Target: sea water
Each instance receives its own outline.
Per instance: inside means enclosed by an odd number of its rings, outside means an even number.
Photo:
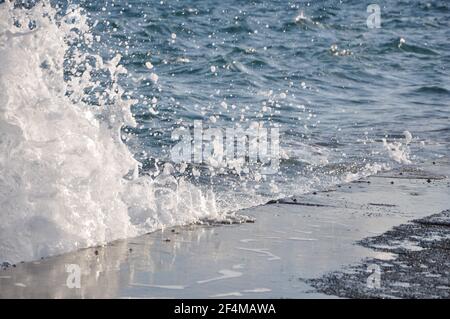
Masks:
[[[217,1],[213,0],[147,1],[142,0],[88,1],[8,1],[0,1],[0,261],[15,262],[34,259],[134,236],[166,227],[206,221],[234,221],[237,210],[262,204],[269,200],[322,189],[391,168],[449,156],[450,130],[449,123],[450,7],[446,1],[400,1],[380,4],[379,26],[369,27],[367,3],[359,1]],[[203,154],[205,143],[210,142],[213,150],[230,140],[226,132],[265,132],[269,149],[276,149],[279,165],[268,173],[247,154],[233,160],[204,156],[195,161],[195,147]],[[178,142],[173,133],[185,131],[192,135],[190,160],[178,161],[172,154]],[[200,146],[195,144],[195,123],[201,123]],[[212,138],[212,134],[224,136],[224,140]]]

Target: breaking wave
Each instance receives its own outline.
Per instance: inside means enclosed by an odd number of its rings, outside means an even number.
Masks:
[[[93,39],[87,20],[79,7],[71,6],[62,13],[44,1],[28,9],[16,7],[8,1],[0,5],[0,144],[0,244],[0,261],[14,262],[35,259],[152,231],[159,228],[192,222],[205,218],[220,218],[213,194],[199,189],[181,178],[175,179],[167,166],[157,178],[138,177],[138,164],[121,139],[121,128],[124,124],[133,125],[134,120],[130,110],[133,101],[124,97],[124,92],[117,79],[128,71],[120,65],[120,54],[110,61],[104,61],[99,55],[87,53]],[[100,74],[108,79],[103,83],[94,79],[92,74]]]

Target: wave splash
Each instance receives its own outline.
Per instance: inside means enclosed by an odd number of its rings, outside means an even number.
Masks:
[[[128,71],[120,65],[120,55],[106,62],[100,56],[81,49],[91,45],[94,40],[86,17],[78,7],[71,6],[63,14],[43,0],[30,9],[16,8],[8,0],[0,6],[0,157],[0,261],[26,261],[142,234],[164,227],[189,223],[204,219],[219,219],[224,217],[218,211],[213,193],[201,190],[183,179],[171,176],[169,168],[156,178],[138,176],[138,163],[121,139],[121,128],[124,124],[133,125],[134,120],[129,108],[134,102],[125,97],[125,93],[118,83],[118,77]],[[108,75],[108,86],[104,86],[92,77],[93,72]]]

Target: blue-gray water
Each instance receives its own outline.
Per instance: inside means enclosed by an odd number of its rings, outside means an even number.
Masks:
[[[450,4],[446,1],[379,1],[380,25],[375,29],[366,8],[373,1],[257,1],[227,0],[169,1],[117,0],[113,1],[59,0],[14,1],[15,7],[0,0],[0,130],[2,134],[0,158],[0,199],[3,223],[0,228],[0,259],[11,260],[31,259],[144,233],[163,227],[189,223],[282,197],[326,188],[400,165],[407,165],[449,156],[450,76]],[[208,161],[177,163],[172,152],[179,144],[171,135],[180,128],[191,131],[195,121],[201,121],[204,129],[255,129],[255,123],[280,132],[280,167],[267,175],[247,156],[222,167]],[[122,125],[129,116],[130,106],[137,125]],[[141,165],[138,171],[128,149]],[[47,6],[50,1],[57,13]]]
[[[384,137],[388,143],[397,141],[404,144],[404,130],[413,135],[408,157],[413,162],[449,155],[450,130],[449,123],[450,107],[449,66],[450,60],[450,10],[448,1],[380,1],[381,28],[369,29],[367,25],[367,1],[169,1],[120,1],[112,2],[96,1],[80,2],[93,19],[98,19],[97,32],[103,35],[103,51],[121,52],[126,69],[135,74],[149,74],[145,62],[150,61],[159,77],[158,85],[147,85],[148,79],[137,82],[128,80],[126,87],[141,102],[133,108],[141,128],[130,130],[137,135],[130,143],[146,169],[152,170],[156,161],[168,162],[167,150],[171,145],[170,134],[179,125],[191,126],[195,118],[210,124],[210,116],[218,117],[212,127],[229,127],[238,122],[260,121],[279,126],[281,131],[281,146],[290,156],[282,161],[281,173],[274,177],[285,195],[304,190],[306,185],[316,188],[325,185],[334,178],[341,178],[349,172],[358,172],[368,163],[395,164],[381,142]],[[230,182],[239,185],[242,181],[231,174],[202,180],[203,183],[226,184]],[[153,97],[158,99],[155,115],[148,111]],[[220,104],[225,101],[228,106],[226,110]],[[306,19],[296,19],[302,13]],[[216,66],[216,72],[211,72],[211,66]]]
[[[151,1],[135,0],[99,1],[75,1],[51,1],[64,9],[69,4],[78,4],[87,12],[94,36],[101,36],[90,50],[109,59],[120,53],[128,74],[120,80],[127,94],[138,101],[131,107],[139,126],[123,128],[124,138],[137,159],[142,163],[141,174],[154,174],[166,163],[171,163],[170,151],[175,143],[170,136],[176,127],[192,128],[194,120],[202,120],[205,126],[214,128],[247,127],[255,120],[269,127],[278,126],[281,132],[280,142],[283,155],[279,172],[255,183],[253,172],[215,171],[203,164],[188,165],[185,175],[195,183],[211,186],[220,193],[221,188],[229,195],[231,189],[235,190],[231,196],[245,196],[249,189],[258,194],[279,197],[322,187],[386,167],[448,156],[450,137],[449,117],[450,111],[449,63],[450,59],[450,10],[448,1],[379,1],[381,28],[368,28],[368,1],[205,1]],[[413,138],[409,145],[405,139],[405,131],[411,132]],[[149,79],[152,72],[159,76],[157,84]],[[200,170],[200,176],[191,176],[192,168]],[[390,154],[391,144],[400,149]],[[154,66],[151,70],[145,64],[149,62]],[[37,1],[21,1],[27,4]]]

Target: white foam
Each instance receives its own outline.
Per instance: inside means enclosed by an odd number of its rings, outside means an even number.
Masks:
[[[252,289],[244,290],[245,293],[260,293],[271,292],[271,289],[267,288],[256,288]]]
[[[410,159],[410,153],[409,144],[412,142],[413,138],[412,134],[408,131],[404,131],[403,133],[405,137],[404,143],[397,141],[390,143],[385,139],[383,139],[383,146],[388,153],[389,157],[396,162],[402,164],[411,164],[412,162]]]
[[[242,273],[237,271],[224,269],[225,270],[220,270],[218,273],[222,275],[220,276],[204,280],[197,281],[198,284],[202,284],[220,280],[224,280],[228,279],[235,278],[242,276]]]
[[[211,295],[210,298],[214,298],[231,297],[239,297],[243,295],[239,292],[228,292],[230,293],[226,293]]]
[[[89,46],[93,40],[86,18],[80,9],[73,6],[62,17],[45,1],[41,1],[31,9],[14,9],[13,4],[8,1],[0,5],[0,132],[2,137],[0,143],[0,261],[14,262],[31,260],[141,234],[163,227],[193,222],[203,217],[217,217],[214,194],[206,194],[184,180],[163,174],[154,179],[138,177],[137,163],[121,140],[120,131],[123,124],[134,125],[134,120],[130,112],[131,101],[122,98],[124,91],[117,82],[119,75],[128,71],[120,65],[120,54],[106,62],[98,55],[88,54],[77,48],[76,42]],[[97,95],[98,102],[96,106],[82,102],[85,89],[99,86],[91,78],[92,70],[107,72],[110,76],[110,85],[97,87],[106,95]],[[64,62],[72,69],[85,68],[81,75],[64,80]],[[31,20],[37,27],[32,31],[28,26]]]
[[[275,255],[268,250],[269,249],[261,248],[254,248],[256,249],[241,247],[236,247],[236,249],[257,253],[264,256],[267,256],[269,261],[277,260],[281,260],[281,258],[280,257]]]
[[[157,285],[151,284],[133,283],[128,284],[131,286],[141,287],[156,288],[174,290],[181,290],[185,289],[185,286],[179,285]]]

